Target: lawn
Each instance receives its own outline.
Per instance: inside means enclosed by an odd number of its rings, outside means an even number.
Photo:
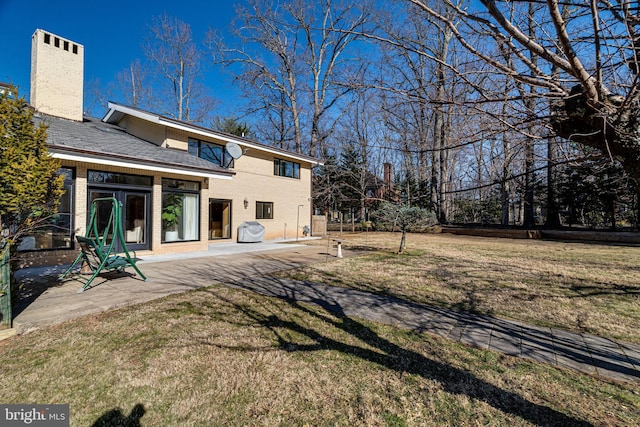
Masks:
[[[212,278],[212,286],[139,305],[80,319],[0,342],[0,403],[68,403],[71,408],[71,426],[120,425],[139,419],[141,426],[358,426],[503,425],[522,426],[545,425],[608,425],[617,426],[640,425],[640,395],[637,384],[616,383],[530,361],[461,345],[442,338],[332,314],[320,308],[283,301],[216,284]],[[310,273],[335,278],[326,283],[347,285],[350,279],[324,270],[332,266],[338,271],[357,260],[381,270],[403,265],[415,258],[430,257],[428,245],[418,248],[412,234],[409,255],[395,256],[370,236],[358,245],[377,249],[359,257],[331,261],[313,266]],[[384,289],[368,277],[366,287]],[[395,236],[377,236],[382,241],[394,242]],[[450,245],[462,251],[463,238]],[[577,254],[569,256],[577,263]]]
[[[473,237],[444,234],[410,234],[407,241],[407,249],[403,255],[396,255],[400,240],[400,233],[361,233],[344,235],[344,247],[367,251],[363,256],[345,258],[337,262],[317,264],[292,272],[285,272],[285,276],[394,296],[416,302],[444,307],[457,310],[505,318],[542,326],[548,326],[640,343],[640,247],[632,246]]]

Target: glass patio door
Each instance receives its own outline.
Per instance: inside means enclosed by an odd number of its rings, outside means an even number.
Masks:
[[[209,199],[209,236],[210,240],[223,239],[231,239],[231,200]]]
[[[149,233],[150,229],[148,218],[150,209],[150,192],[118,190],[89,189],[88,214],[92,201],[98,198],[108,198],[113,197],[118,201],[122,203],[122,222],[121,224],[126,245],[128,250],[140,250],[149,249],[150,245]],[[96,208],[96,222],[99,233],[102,233],[108,225],[111,213],[111,203],[106,202],[98,202]],[[109,235],[106,240],[110,242],[113,236]],[[121,251],[122,247],[118,246],[116,250]],[[89,221],[89,215],[86,220]]]
[[[149,194],[141,193],[124,192],[123,215],[123,227],[125,239],[128,248],[136,250],[149,248],[148,229],[149,222],[147,217],[149,209]]]

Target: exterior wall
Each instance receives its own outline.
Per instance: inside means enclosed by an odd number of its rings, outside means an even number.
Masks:
[[[238,226],[245,221],[259,221],[265,228],[265,240],[292,239],[303,235],[303,226],[312,227],[311,180],[311,163],[294,160],[252,148],[245,155],[235,160],[233,170],[236,174],[230,179],[203,178],[186,175],[148,171],[123,167],[103,166],[97,164],[63,160],[61,166],[75,168],[74,227],[75,234],[84,235],[88,220],[88,170],[151,176],[153,180],[149,218],[149,229],[150,247],[148,251],[137,251],[136,256],[185,252],[206,251],[210,243],[223,243],[237,240]],[[162,178],[185,180],[200,183],[200,208],[199,241],[162,243]],[[149,138],[173,148],[187,149],[188,132],[176,130],[165,130],[163,126],[151,125],[144,121],[128,117],[126,123],[129,133],[134,128]],[[231,238],[210,240],[209,199],[231,200]],[[47,265],[53,263],[70,263],[77,254],[77,249],[35,252],[27,254],[30,265]],[[300,179],[274,175],[274,157],[300,163]],[[256,219],[256,202],[273,202],[273,219]],[[225,143],[208,138],[208,142]]]
[[[287,159],[287,156],[278,156],[251,148],[247,153],[235,161],[233,169],[236,174],[231,180],[213,179],[208,180],[208,184],[202,186],[201,203],[201,232],[204,240],[209,238],[209,214],[208,205],[209,199],[231,200],[231,239],[214,239],[210,243],[237,241],[238,226],[245,221],[257,221],[265,227],[265,240],[296,238],[296,229],[302,237],[302,229],[305,225],[311,228],[311,164],[307,162],[300,162],[300,179],[275,176],[273,172],[273,158]],[[187,151],[189,137],[216,144],[226,145],[225,141],[210,138],[180,130],[167,128],[162,134],[166,136],[163,145]],[[126,123],[119,123],[131,133],[146,140],[149,135],[162,133],[152,128],[164,129],[164,127],[127,116]],[[273,202],[274,219],[256,219],[256,202]],[[249,202],[245,210],[244,199]],[[144,134],[137,134],[138,130]]]
[[[209,198],[232,200],[232,239],[237,239],[237,227],[244,221],[257,221],[265,227],[265,240],[296,238],[296,229],[301,237],[303,225],[311,226],[311,173],[310,164],[301,163],[300,172],[300,179],[275,176],[273,163],[274,155],[251,150],[245,155],[235,161],[234,170],[236,174],[231,181],[214,180],[210,183]],[[273,219],[256,219],[256,204],[258,202],[273,202]],[[244,207],[245,198],[248,202],[248,207]]]
[[[30,96],[30,103],[37,110],[43,113],[78,121],[83,121],[83,89],[84,47],[74,42],[41,30],[36,30],[32,37]],[[49,43],[44,42],[47,37]]]
[[[167,129],[166,134],[166,138],[164,144],[165,147],[179,150],[188,151],[188,138],[189,136],[187,132],[175,129]]]
[[[160,146],[164,144],[166,136],[165,128],[135,117],[127,116],[117,124],[126,129],[131,134]]]
[[[300,179],[281,177],[273,175],[273,154],[254,152],[235,161],[236,174],[231,180],[198,178],[190,176],[155,172],[149,173],[136,169],[103,166],[79,162],[63,161],[61,166],[75,168],[74,221],[74,232],[78,235],[84,235],[87,225],[89,212],[87,208],[88,192],[87,172],[90,170],[152,176],[153,180],[149,231],[150,247],[149,251],[137,251],[137,256],[172,253],[206,251],[210,243],[236,241],[238,226],[244,221],[259,221],[265,228],[265,240],[296,238],[296,231],[302,237],[302,227],[306,225],[311,227],[311,170],[309,164],[301,163]],[[162,178],[186,180],[200,183],[200,240],[192,242],[177,242],[163,243],[161,222],[162,206]],[[231,200],[231,239],[209,240],[209,199]],[[77,248],[70,250],[59,250],[28,252],[23,254],[24,266],[65,264],[72,262],[77,254]],[[274,219],[256,219],[256,201],[273,202]],[[247,208],[243,207],[245,198],[248,202]]]
[[[201,220],[200,229],[201,240],[193,242],[180,242],[162,243],[161,215],[162,211],[162,178],[170,178],[200,182],[201,189],[205,189],[205,183],[202,178],[173,174],[149,173],[136,169],[131,169],[120,167],[110,167],[93,164],[86,164],[77,162],[63,161],[63,166],[75,168],[76,174],[75,186],[74,221],[74,233],[80,235],[84,235],[88,220],[89,213],[87,209],[88,192],[87,171],[92,170],[151,176],[153,177],[153,186],[151,196],[151,209],[150,216],[151,222],[149,231],[150,241],[150,251],[139,251],[137,255],[172,253],[207,250],[208,244],[207,236],[208,224],[206,220],[208,213],[208,200],[205,195],[206,189],[200,192],[200,216]],[[43,251],[41,256],[46,257],[47,251]]]
[[[178,253],[196,251],[206,251],[208,248],[208,236],[204,229],[207,225],[208,207],[208,200],[205,195],[205,183],[203,178],[174,174],[168,174],[156,173],[154,176],[154,181],[152,199],[152,241],[151,252],[155,254]],[[200,183],[200,205],[199,209],[200,213],[200,240],[191,242],[178,242],[162,243],[162,178],[177,179],[191,181]]]
[[[287,160],[287,156],[279,156],[251,149],[244,155],[235,161],[233,169],[237,174],[230,180],[209,179],[208,189],[203,191],[201,197],[202,214],[201,227],[203,236],[208,239],[209,224],[208,213],[208,199],[232,200],[231,239],[213,240],[211,243],[237,241],[237,228],[243,221],[259,221],[265,228],[265,240],[296,238],[296,229],[301,237],[304,225],[311,227],[312,208],[311,203],[311,164],[307,162],[300,162],[300,179],[275,176],[273,162],[275,157]],[[189,137],[212,143],[226,145],[225,141],[209,138],[179,130],[167,129],[165,143],[169,147],[187,150]],[[258,202],[273,202],[274,219],[256,219],[256,204]],[[244,199],[249,202],[245,210]]]

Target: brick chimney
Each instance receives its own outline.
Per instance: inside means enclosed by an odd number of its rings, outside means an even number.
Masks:
[[[50,115],[77,121],[83,121],[83,84],[84,62],[84,46],[37,28],[32,37],[30,95],[30,103],[39,112]]]
[[[384,172],[384,182],[385,190],[389,193],[392,191],[393,187],[393,167],[391,163],[387,162],[383,164]]]

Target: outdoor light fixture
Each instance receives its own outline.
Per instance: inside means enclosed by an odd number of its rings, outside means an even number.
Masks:
[[[245,210],[246,208],[247,210],[249,203],[248,199],[249,198],[245,197],[243,202]]]

